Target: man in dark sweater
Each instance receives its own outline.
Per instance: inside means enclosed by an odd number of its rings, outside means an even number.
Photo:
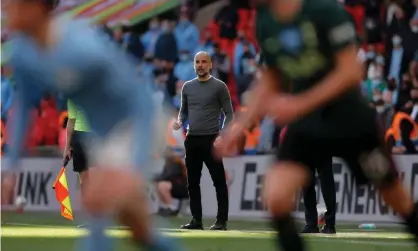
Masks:
[[[202,218],[202,212],[200,182],[203,163],[207,166],[215,187],[218,204],[217,220],[210,230],[227,230],[228,210],[228,192],[223,161],[215,158],[212,153],[213,146],[220,142],[219,132],[221,128],[231,122],[233,118],[233,112],[231,100],[226,84],[210,75],[210,71],[212,67],[212,62],[210,54],[206,52],[200,52],[196,54],[194,61],[194,67],[198,77],[185,83],[182,90],[181,97],[181,105],[178,120],[173,126],[173,129],[178,130],[188,120],[187,136],[185,142],[187,178],[190,203],[190,207],[193,218],[189,223],[180,227],[183,229],[203,229]],[[222,126],[220,122],[220,116],[223,111],[225,118]]]

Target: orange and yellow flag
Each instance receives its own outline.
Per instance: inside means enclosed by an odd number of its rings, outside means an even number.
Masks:
[[[71,205],[70,196],[65,173],[65,167],[62,167],[53,186],[54,190],[55,188],[56,197],[58,201],[61,205],[61,215],[65,218],[73,221],[73,217]]]

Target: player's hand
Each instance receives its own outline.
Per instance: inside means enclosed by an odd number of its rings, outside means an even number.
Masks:
[[[15,174],[11,172],[5,172],[2,172],[1,183],[1,205],[9,205],[13,204],[14,188],[15,188],[16,180],[17,179],[16,174]]]
[[[213,144],[214,147],[216,147],[220,145],[222,141],[222,137],[221,136],[217,136]]]
[[[215,145],[215,156],[219,158],[233,156],[236,154],[237,148],[237,143],[239,139],[244,131],[245,127],[240,123],[234,122],[236,123],[234,123],[228,127],[222,136],[222,140]]]
[[[298,119],[304,115],[307,108],[306,108],[304,100],[297,96],[293,95],[281,94],[283,95],[272,97],[268,103],[266,108],[268,117],[269,115],[274,119],[276,123],[283,125],[291,123]]]
[[[178,130],[182,127],[182,123],[179,121],[175,121],[177,122],[173,123],[173,128],[174,130]]]
[[[72,157],[72,152],[71,148],[68,148],[66,147],[63,154],[63,161],[66,161],[68,159],[69,161]]]

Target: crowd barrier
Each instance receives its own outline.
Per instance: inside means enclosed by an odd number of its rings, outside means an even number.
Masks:
[[[261,200],[261,189],[264,175],[274,159],[270,156],[250,156],[225,159],[225,166],[229,175],[229,197],[230,201],[229,210],[231,217],[262,218],[269,216]],[[384,222],[398,222],[397,217],[380,198],[374,186],[357,186],[345,164],[338,159],[334,159],[333,170],[336,184],[337,196],[337,220]],[[60,207],[55,198],[55,194],[52,186],[59,171],[62,160],[58,158],[28,158],[22,160],[22,169],[16,185],[16,194],[24,196],[29,201],[25,211],[54,211],[59,212]],[[404,184],[409,188],[413,197],[418,200],[418,155],[399,155],[394,158],[398,164]],[[215,191],[208,171],[204,167],[201,183],[203,211],[204,216],[215,216],[217,209]],[[73,170],[70,162],[67,173],[67,179],[74,211],[80,210],[78,179]],[[303,218],[304,207],[301,196],[298,196],[294,214],[298,218]],[[158,200],[151,186],[148,193],[151,204],[151,211],[155,212],[158,208]],[[153,170],[157,173],[163,168],[163,160],[154,162]],[[323,204],[323,199],[317,182],[317,204]]]

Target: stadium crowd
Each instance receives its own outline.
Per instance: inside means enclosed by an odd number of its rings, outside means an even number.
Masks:
[[[257,68],[259,53],[254,31],[255,13],[254,9],[237,8],[226,0],[213,19],[202,31],[192,21],[193,11],[186,4],[179,7],[178,18],[153,17],[149,22],[149,29],[141,34],[133,31],[127,23],[122,23],[113,28],[103,24],[104,31],[138,61],[138,84],[151,84],[155,90],[155,101],[161,108],[169,106],[172,119],[167,127],[167,145],[176,151],[182,151],[185,129],[181,133],[170,130],[171,124],[176,118],[177,110],[180,104],[180,93],[184,82],[194,78],[193,59],[194,54],[199,51],[207,51],[212,54],[213,60],[212,74],[226,83],[230,91],[235,109],[244,111],[249,87],[253,81]],[[347,11],[351,14],[356,25],[360,40],[359,59],[365,64],[366,72],[361,88],[370,105],[376,108],[376,114],[381,121],[394,153],[417,154],[418,144],[418,0],[393,0],[389,1],[367,0],[346,0],[344,4]],[[28,136],[27,149],[43,145],[52,146],[65,144],[66,102],[46,97],[40,102],[38,109],[33,111],[34,121],[33,127]],[[266,118],[256,122],[248,129],[240,143],[238,154],[262,154],[270,152],[277,146],[280,129],[275,127],[272,119]],[[8,69],[2,66],[2,87],[1,100],[2,116],[2,128],[7,121],[13,99],[13,83],[12,75],[6,73]],[[7,136],[2,129],[2,148],[7,142]]]

